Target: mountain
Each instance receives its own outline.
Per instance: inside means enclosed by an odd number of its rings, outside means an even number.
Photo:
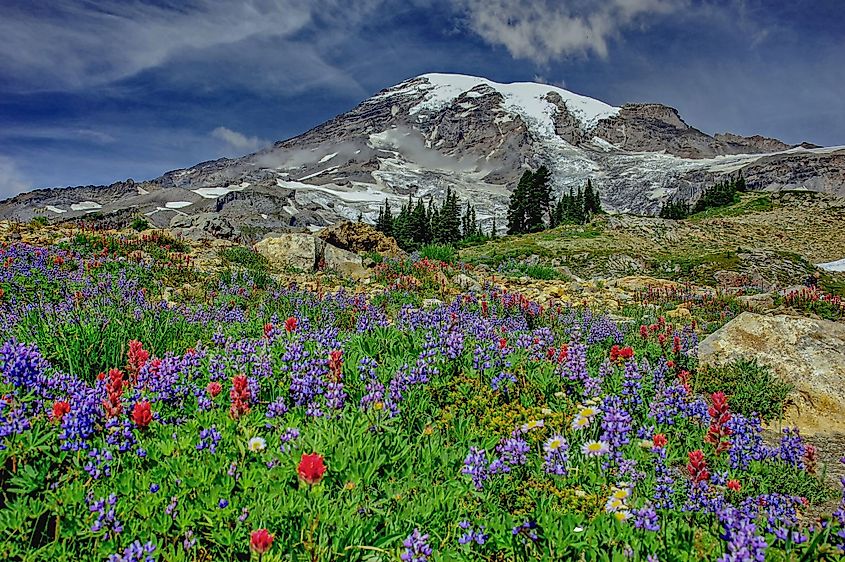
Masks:
[[[803,189],[845,195],[845,147],[822,148],[806,144],[795,146],[761,136],[745,137],[728,133],[711,136],[687,124],[674,108],[658,104],[627,104],[619,108],[557,87],[535,83],[500,84],[483,78],[450,74],[425,74],[379,92],[351,110],[298,136],[244,157],[203,162],[191,168],[171,171],[154,180],[34,191],[0,202],[0,218],[28,220],[37,215],[59,220],[83,217],[120,223],[144,214],[152,224],[187,229],[199,227],[261,231],[294,227],[316,227],[362,215],[372,222],[385,198],[397,208],[410,196],[440,198],[448,186],[476,206],[478,216],[486,225],[495,214],[503,218],[509,192],[525,169],[548,165],[558,194],[583,185],[589,177],[598,188],[606,210],[654,214],[669,197],[692,199],[721,176],[742,170],[751,189],[768,190]]]

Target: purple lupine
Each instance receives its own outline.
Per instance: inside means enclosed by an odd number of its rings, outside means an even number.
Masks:
[[[752,518],[742,511],[728,505],[717,514],[724,529],[723,539],[727,542],[725,554],[720,557],[717,562],[765,562],[765,552],[768,545],[763,537],[758,534]]]
[[[155,562],[155,558],[154,554],[156,547],[151,541],[144,544],[137,540],[135,540],[119,554],[113,554],[108,557],[108,562]]]
[[[415,528],[413,532],[407,537],[403,543],[404,549],[400,555],[400,559],[405,562],[427,562],[432,553],[432,549],[428,544],[429,535],[420,533],[419,529]]]
[[[534,520],[526,520],[525,522],[512,528],[512,535],[515,537],[520,537],[522,542],[527,543],[529,539],[532,542],[537,542],[539,538],[537,531],[538,525]]]
[[[212,454],[216,453],[218,443],[222,440],[222,435],[217,431],[216,427],[213,425],[206,429],[202,429],[199,434],[199,442],[196,446],[197,451],[207,450]]]
[[[280,447],[281,452],[285,453],[294,447],[290,443],[295,440],[299,437],[300,433],[298,428],[292,427],[285,430],[280,437],[281,446]]]
[[[660,530],[659,519],[657,512],[653,505],[647,504],[641,508],[637,508],[630,510],[633,517],[633,525],[635,528],[653,532],[657,532]]]
[[[469,453],[464,462],[464,466],[462,470],[462,474],[471,476],[473,484],[477,490],[483,489],[484,482],[489,479],[487,458],[487,454],[485,450],[477,447],[471,447]]]
[[[473,542],[479,545],[484,545],[489,538],[489,534],[485,533],[485,526],[479,526],[478,529],[474,529],[468,521],[459,521],[459,527],[465,532],[459,537],[458,541],[461,545],[473,543]]]
[[[111,494],[105,499],[102,498],[95,500],[90,495],[85,499],[90,513],[95,514],[95,520],[90,528],[91,532],[96,533],[102,532],[115,535],[119,534],[124,530],[121,523],[117,518],[116,513],[117,495]]]

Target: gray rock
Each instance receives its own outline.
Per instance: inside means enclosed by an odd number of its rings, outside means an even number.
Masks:
[[[459,288],[465,291],[470,292],[480,292],[482,289],[481,285],[474,279],[465,274],[457,274],[452,280]]]
[[[171,231],[177,235],[193,241],[210,240],[217,238],[229,238],[237,233],[234,227],[226,218],[214,213],[203,213],[198,215],[176,215],[170,222]]]

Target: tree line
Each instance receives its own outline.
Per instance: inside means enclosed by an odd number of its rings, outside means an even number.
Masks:
[[[590,221],[592,216],[603,212],[598,192],[594,188],[589,178],[584,189],[580,187],[575,191],[570,188],[569,193],[563,195],[555,202],[552,197],[551,174],[546,166],[542,166],[535,172],[525,171],[510,197],[508,209],[508,234],[520,234],[540,231],[564,224],[584,224]]]
[[[411,195],[395,217],[388,200],[384,201],[375,224],[376,229],[388,236],[392,236],[403,250],[414,250],[431,243],[455,246],[462,242],[482,240],[495,237],[497,228],[495,216],[490,234],[484,233],[476,216],[476,209],[468,202],[463,207],[456,194],[449,187],[442,205],[437,206],[431,196],[426,203],[420,197],[415,203]]]
[[[737,193],[747,192],[747,185],[741,170],[735,178],[732,174],[728,179],[719,182],[705,190],[694,205],[682,199],[666,201],[661,208],[659,215],[662,218],[677,220],[684,219],[691,215],[708,209],[721,207],[730,205],[736,202]]]

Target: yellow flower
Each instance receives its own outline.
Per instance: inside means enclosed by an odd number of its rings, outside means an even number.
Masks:
[[[353,481],[348,481],[344,486],[344,490],[350,491],[354,489],[355,489],[356,485]]]
[[[379,411],[383,409],[384,407],[384,403],[380,401],[378,401],[373,404],[373,409],[377,411]]]
[[[430,425],[426,425],[423,430],[423,435],[428,436],[432,435],[434,431],[433,427]]]

